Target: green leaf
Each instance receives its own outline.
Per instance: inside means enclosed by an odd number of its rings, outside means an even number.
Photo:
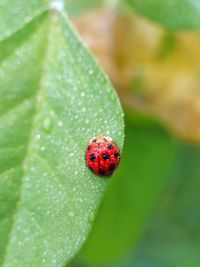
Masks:
[[[85,167],[84,158],[84,152],[87,141],[96,134],[110,135],[122,149],[123,125],[123,118],[119,101],[110,83],[101,71],[92,57],[82,45],[71,26],[64,12],[58,4],[53,3],[54,8],[44,12],[36,17],[28,23],[24,23],[23,12],[19,14],[20,8],[16,8],[17,15],[22,18],[11,25],[10,30],[21,28],[0,42],[0,183],[0,266],[7,267],[45,266],[58,267],[69,261],[79,249],[86,238],[90,229],[97,209],[107,186],[109,179],[103,179],[94,175]],[[4,9],[6,18],[10,9],[10,19],[12,20],[13,4],[10,8]],[[21,1],[19,7],[24,2],[25,10],[31,2],[27,1]],[[1,34],[5,28],[0,23]]]
[[[183,1],[175,0],[168,0],[164,1],[156,0],[126,0],[130,5],[132,7],[140,14],[153,21],[160,24],[166,28],[170,30],[177,30],[196,29],[200,29],[200,2],[196,0],[181,0]]]
[[[199,194],[200,182],[200,166],[199,162],[200,156],[200,146],[182,145],[179,146],[179,153],[170,178],[169,183],[165,190],[159,199],[158,203],[148,223],[139,247],[135,253],[131,266],[135,266],[144,267],[148,266],[157,267],[163,266],[168,267],[175,267],[179,266],[186,267],[190,266],[195,267],[199,266],[200,258],[199,252],[200,242],[200,219],[199,204],[200,198]]]
[[[0,41],[7,37],[11,36],[13,33],[26,24],[31,21],[40,14],[47,8],[47,0],[15,0],[10,1],[6,0],[1,0],[0,5]]]
[[[137,239],[146,218],[153,206],[157,197],[164,185],[173,160],[174,148],[174,143],[166,133],[160,128],[156,126],[150,126],[133,125],[127,122],[126,125],[126,137],[124,151],[120,167],[113,180],[105,197],[98,215],[95,224],[87,241],[80,254],[81,259],[90,263],[94,266],[94,263],[101,262],[108,262],[115,260],[128,250]]]

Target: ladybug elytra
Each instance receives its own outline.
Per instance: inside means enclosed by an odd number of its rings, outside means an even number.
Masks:
[[[111,137],[105,136],[97,136],[93,138],[92,138],[87,145],[85,153],[85,162],[87,167],[94,173],[99,176],[104,176],[111,175],[117,167],[119,163],[120,159],[120,152],[118,147],[113,141]]]

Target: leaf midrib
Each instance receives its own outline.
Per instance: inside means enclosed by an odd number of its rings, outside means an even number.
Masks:
[[[19,31],[23,29],[24,27],[37,18],[42,14],[49,9],[48,7],[44,7],[40,9],[38,9],[33,15],[29,17],[25,17],[23,20],[23,21],[20,26],[16,27],[14,30],[10,31],[6,34],[0,39],[0,43],[4,41],[9,38],[10,38]]]
[[[46,60],[48,53],[49,41],[49,37],[51,33],[51,19],[49,19],[48,25],[45,38],[46,42],[44,42],[45,46],[43,50],[43,57],[41,57],[40,72],[41,74],[38,80],[38,84],[37,88],[38,88],[35,92],[35,96],[33,96],[34,100],[34,111],[32,117],[32,127],[30,127],[29,137],[28,139],[26,153],[24,154],[24,158],[22,162],[21,167],[23,171],[23,174],[21,178],[21,184],[18,201],[16,203],[15,213],[13,215],[13,222],[8,235],[7,242],[5,246],[6,247],[3,259],[2,260],[2,267],[5,266],[7,256],[8,256],[11,239],[14,225],[16,221],[17,215],[19,209],[21,198],[21,193],[23,190],[24,183],[23,178],[27,176],[26,175],[28,171],[28,160],[32,152],[32,145],[34,141],[34,134],[36,127],[36,121],[37,113],[38,115],[42,96],[42,91],[43,77],[45,72],[45,68]],[[31,20],[24,24],[20,29],[24,27],[29,23],[31,22],[39,16],[45,11],[43,10],[43,11],[38,13],[36,16],[32,16]],[[13,32],[12,34],[16,33],[17,32]],[[51,16],[48,17],[51,18]]]

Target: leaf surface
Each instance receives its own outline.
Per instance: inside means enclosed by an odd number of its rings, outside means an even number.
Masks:
[[[85,167],[84,158],[85,148],[88,140],[97,134],[110,135],[121,148],[123,139],[123,122],[122,111],[117,97],[110,83],[101,71],[95,61],[76,35],[62,7],[54,4],[50,10],[39,13],[41,7],[39,2],[37,9],[38,15],[25,24],[22,12],[20,20],[7,26],[12,34],[0,41],[0,189],[0,266],[6,267],[47,266],[62,266],[72,258],[87,237],[89,231],[97,209],[105,191],[109,180],[98,177],[93,174]],[[3,10],[5,17],[10,13],[11,18],[14,11],[8,8]],[[29,0],[23,4],[31,10],[35,12]],[[16,10],[19,17],[22,6],[22,0]],[[4,25],[0,26],[0,33],[4,33]],[[4,5],[9,1],[3,1]]]

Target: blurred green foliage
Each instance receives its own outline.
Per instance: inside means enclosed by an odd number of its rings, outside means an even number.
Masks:
[[[167,29],[172,31],[177,30],[196,29],[200,29],[200,2],[197,0],[163,0],[165,1],[159,0],[126,0],[135,11],[149,19],[163,26]]]
[[[183,144],[179,144],[178,155],[172,170],[168,184],[159,199],[148,223],[146,223],[146,229],[143,234],[143,237],[138,248],[134,254],[136,259],[133,258],[133,265],[139,267],[158,267],[162,266],[167,267],[175,267],[179,266],[184,267],[198,267],[200,260],[199,247],[200,249],[200,218],[199,199],[200,177],[200,147]]]

